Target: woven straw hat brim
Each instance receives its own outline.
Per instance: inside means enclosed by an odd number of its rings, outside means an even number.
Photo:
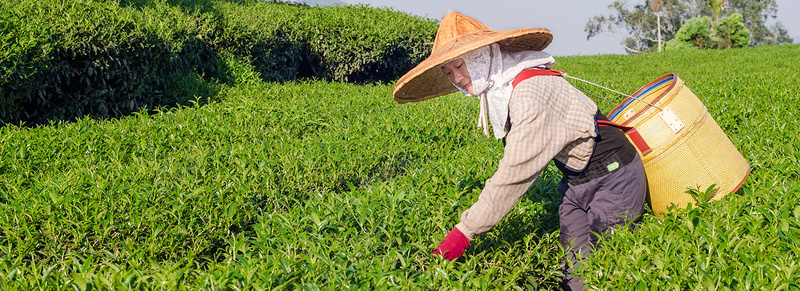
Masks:
[[[451,60],[455,59],[468,52],[496,42],[504,52],[511,52],[527,50],[540,51],[547,47],[552,42],[552,35],[550,31],[544,28],[522,28],[520,29],[504,30],[500,31],[488,30],[473,32],[450,41],[442,48],[437,49],[427,58],[399,79],[393,89],[393,97],[399,103],[416,102],[456,92],[457,90],[442,71],[440,66]]]

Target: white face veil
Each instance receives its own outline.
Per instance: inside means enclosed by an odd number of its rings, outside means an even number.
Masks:
[[[505,135],[505,125],[508,118],[508,106],[513,88],[512,83],[518,74],[524,70],[537,67],[542,68],[552,67],[555,63],[555,59],[545,52],[537,51],[523,51],[511,53],[502,52],[497,44],[491,44],[467,53],[461,56],[465,63],[473,86],[474,95],[469,94],[467,90],[454,84],[465,95],[474,97],[479,96],[481,105],[481,110],[479,120],[479,126],[483,127],[484,134],[489,136],[488,121],[491,121],[494,137],[501,140]]]

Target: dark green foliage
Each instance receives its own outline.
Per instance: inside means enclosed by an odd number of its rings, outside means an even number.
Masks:
[[[220,59],[235,59],[248,64],[265,81],[288,81],[304,78],[315,78],[362,83],[394,80],[427,55],[436,27],[435,22],[384,9],[377,9],[364,6],[313,8],[304,6],[248,1],[222,1],[140,0],[94,1],[18,0],[11,3],[3,2],[0,17],[1,44],[0,55],[0,124],[24,122],[35,124],[74,119],[86,115],[97,117],[118,117],[148,108],[185,104],[196,96],[205,101],[215,95],[220,84],[231,83],[224,73],[230,71]]]
[[[500,224],[474,241],[463,257],[451,263],[429,254],[478,196],[503,154],[500,142],[484,138],[473,124],[479,107],[473,99],[452,95],[400,106],[391,99],[391,84],[361,86],[323,81],[273,83],[285,72],[325,72],[326,78],[356,81],[358,68],[331,65],[324,60],[345,60],[369,69],[387,53],[360,54],[364,59],[350,59],[348,49],[378,49],[353,31],[337,34],[353,44],[345,48],[322,38],[358,18],[364,7],[321,10],[302,6],[228,1],[38,1],[1,3],[3,115],[14,111],[24,91],[57,93],[84,102],[83,108],[44,96],[45,100],[76,111],[111,106],[73,92],[122,103],[142,96],[189,104],[110,120],[85,118],[41,127],[6,125],[0,129],[0,290],[126,289],[214,290],[305,289],[556,289],[560,277],[556,186],[560,175],[549,167]],[[800,69],[795,61],[798,45],[727,50],[688,50],[633,56],[559,57],[558,69],[627,93],[666,73],[675,72],[699,98],[754,169],[740,193],[688,209],[675,208],[662,219],[647,214],[638,228],[609,235],[581,271],[590,288],[606,290],[629,289],[703,290],[798,289],[800,154],[797,125]],[[123,86],[129,96],[109,97],[94,85],[115,83],[120,73],[143,89]],[[308,14],[331,19],[314,32],[296,30]],[[301,57],[283,57],[270,49],[281,44]],[[399,62],[374,69],[389,72],[407,64]],[[407,21],[408,27],[429,27],[428,22]],[[58,82],[39,82],[49,74],[60,76]],[[344,9],[342,20],[324,13]],[[596,100],[605,113],[615,105]],[[614,101],[622,98],[585,87]],[[264,68],[264,64],[286,64],[287,68]],[[407,48],[409,57],[426,49]],[[692,193],[699,198],[705,195],[700,188]],[[403,24],[388,22],[402,32]]]
[[[320,76],[338,81],[360,82],[389,81],[396,79],[430,54],[430,47],[437,28],[436,22],[406,16],[402,13],[384,9],[376,9],[365,6],[348,7],[330,6],[322,9],[308,9],[296,28],[303,39],[307,40],[310,69]]]
[[[5,23],[18,38],[6,39],[6,44],[13,49],[0,60],[4,77],[1,81],[3,106],[0,118],[4,123],[23,121],[38,124],[90,115],[98,117],[117,117],[146,108],[185,103],[189,96],[172,81],[189,78],[193,75],[214,76],[218,70],[216,56],[212,48],[197,37],[204,29],[200,18],[181,13],[167,6],[158,6],[149,9],[147,13],[141,13],[111,4],[84,0],[80,1],[19,1],[2,15],[12,15]],[[170,27],[166,31],[160,27]]]
[[[299,21],[301,11],[306,8],[288,5],[264,3],[245,5],[223,2],[217,2],[215,6],[218,26],[209,37],[219,52],[246,59],[260,75],[262,80],[269,81],[288,81],[297,79],[300,67],[304,60],[302,52],[305,46],[303,40],[295,35],[294,30],[288,24]]]
[[[484,138],[474,123],[478,109],[477,101],[457,94],[399,106],[391,97],[391,85],[358,85],[319,81],[264,84],[249,62],[229,55],[220,59],[223,74],[233,85],[221,85],[213,101],[110,120],[86,119],[34,128],[5,125],[0,131],[0,290],[78,289],[214,290],[333,289],[484,290],[557,289],[560,278],[557,206],[559,174],[550,166],[499,225],[475,239],[463,257],[451,263],[429,254],[475,200],[502,157],[502,143]],[[690,50],[631,56],[558,57],[558,69],[627,93],[666,73],[675,72],[704,103],[710,113],[754,169],[740,193],[688,209],[674,209],[660,219],[647,213],[638,229],[619,231],[607,238],[581,271],[590,287],[603,290],[693,290],[797,289],[800,246],[800,145],[797,125],[800,64],[792,62],[800,45],[723,50]],[[623,98],[592,88],[585,88],[614,101]],[[596,100],[604,113],[615,105]],[[700,199],[705,188],[692,193]]]
[[[224,34],[218,37],[220,50],[230,51],[236,55],[248,56],[265,81],[271,81],[309,77],[358,83],[385,82],[396,79],[428,55],[437,27],[437,22],[386,9],[378,9],[367,6],[330,6],[321,8],[271,3],[254,3],[250,5],[231,4],[220,2],[217,8],[225,26],[222,30]],[[286,59],[277,61],[271,60],[277,53],[284,53],[278,56]],[[276,70],[274,66],[284,70],[272,73],[260,70]]]

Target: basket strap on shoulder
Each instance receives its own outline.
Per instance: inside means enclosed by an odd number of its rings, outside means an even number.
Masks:
[[[536,68],[532,69],[528,69],[521,72],[516,76],[512,83],[512,86],[515,87],[521,82],[531,77],[536,76],[546,75],[551,76],[563,76],[565,72],[563,71],[559,71],[552,69],[545,69]]]

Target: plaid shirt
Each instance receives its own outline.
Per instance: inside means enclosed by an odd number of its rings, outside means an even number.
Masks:
[[[595,116],[598,108],[595,103],[561,77],[557,76],[536,76],[520,82],[514,90],[509,102],[509,116],[511,127],[506,136],[506,145],[504,151],[504,157],[500,160],[498,169],[487,182],[477,201],[468,209],[462,213],[460,222],[456,227],[471,241],[475,235],[487,232],[506,215],[551,161],[555,159],[563,163],[569,168],[579,171],[586,167],[593,151],[594,139],[597,135]]]

